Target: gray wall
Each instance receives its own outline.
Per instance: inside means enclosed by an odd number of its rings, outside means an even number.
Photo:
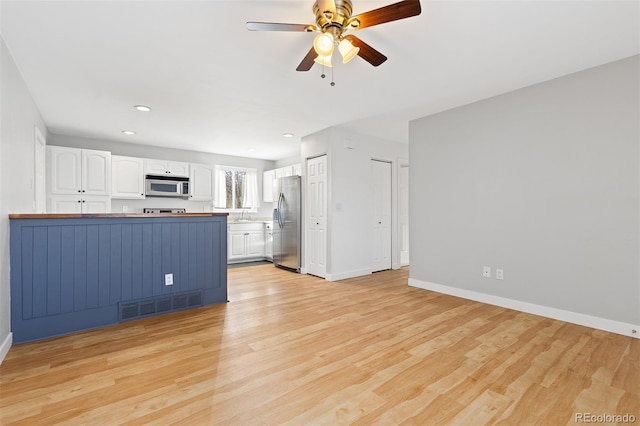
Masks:
[[[35,125],[39,128],[43,135],[47,135],[47,130],[36,106],[3,40],[0,36],[0,237],[0,362],[11,345],[9,254],[9,226],[8,213],[32,213],[34,200],[34,149]]]
[[[410,125],[410,156],[411,278],[422,281],[630,324],[640,324],[639,177],[639,57],[635,56],[413,121]],[[482,278],[482,265],[493,266],[491,279]],[[495,280],[495,267],[504,269],[504,281]]]

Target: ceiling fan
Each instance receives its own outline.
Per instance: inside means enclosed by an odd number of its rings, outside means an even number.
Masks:
[[[316,24],[299,24],[256,22],[247,22],[247,28],[252,31],[273,31],[316,32],[320,33],[314,39],[313,46],[295,70],[300,71],[308,71],[316,62],[328,67],[332,67],[331,58],[336,45],[343,58],[343,63],[347,63],[357,55],[374,66],[378,66],[387,60],[387,57],[352,34],[344,34],[349,30],[357,30],[418,15],[422,12],[419,0],[405,0],[353,16],[351,0],[316,0],[313,6]]]

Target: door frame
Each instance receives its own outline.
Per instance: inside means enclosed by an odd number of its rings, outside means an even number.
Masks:
[[[33,211],[36,213],[46,213],[46,139],[38,127],[34,125],[34,155],[33,200]]]
[[[409,258],[406,263],[402,263],[402,228],[401,217],[402,201],[401,180],[400,175],[403,168],[406,168],[408,172],[410,165],[408,159],[399,159],[398,162],[397,183],[398,181],[397,189],[398,193],[397,198],[398,207],[397,208],[398,213],[397,218],[397,231],[398,239],[397,243],[398,261],[398,267],[409,266],[410,264],[410,247],[407,248],[409,254]],[[408,217],[407,226],[410,226],[409,197],[409,173],[407,173],[407,215]],[[409,236],[409,245],[411,240]],[[410,227],[408,232],[410,233]]]

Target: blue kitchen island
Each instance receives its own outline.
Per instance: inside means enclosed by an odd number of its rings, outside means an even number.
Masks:
[[[11,322],[14,343],[21,343],[180,310],[227,302],[227,213],[137,214],[10,214]]]

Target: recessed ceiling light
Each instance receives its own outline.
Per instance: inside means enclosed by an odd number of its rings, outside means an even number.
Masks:
[[[250,152],[254,152],[257,150],[254,148],[249,148],[248,151]]]
[[[146,112],[150,112],[152,109],[150,107],[143,105],[135,105],[133,108],[139,111]]]
[[[291,138],[295,135],[293,133],[287,132],[285,133],[283,133],[283,137],[287,138]]]
[[[122,133],[128,135],[135,135],[136,133],[135,131],[127,130],[122,130]]]

